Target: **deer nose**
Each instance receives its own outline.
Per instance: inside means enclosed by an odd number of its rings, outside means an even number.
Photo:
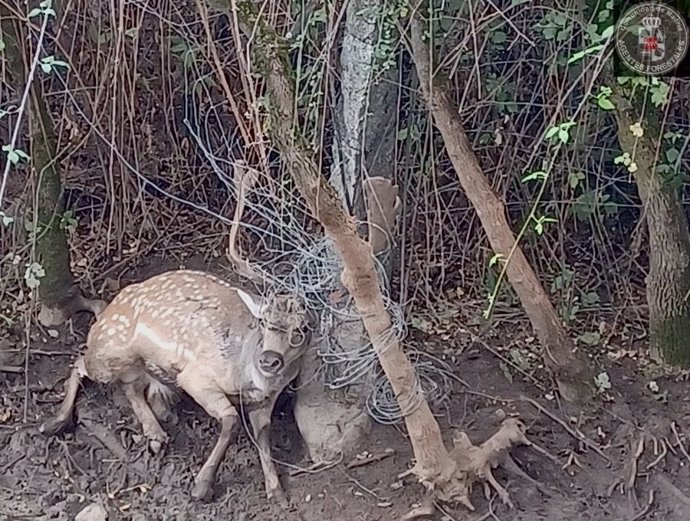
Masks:
[[[259,361],[259,365],[261,369],[269,373],[275,374],[283,368],[284,364],[284,360],[281,354],[273,351],[266,351],[261,354]]]

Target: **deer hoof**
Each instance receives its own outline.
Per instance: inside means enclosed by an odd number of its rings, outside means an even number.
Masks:
[[[193,499],[197,501],[206,501],[210,499],[212,495],[212,480],[206,479],[202,479],[195,483],[191,493]]]
[[[278,488],[277,489],[269,490],[267,492],[267,497],[269,501],[273,501],[284,509],[288,509],[291,505],[285,493],[282,489]]]
[[[56,416],[47,420],[40,425],[38,429],[40,433],[47,436],[51,436],[57,434],[65,429],[71,422],[71,417],[66,417]]]

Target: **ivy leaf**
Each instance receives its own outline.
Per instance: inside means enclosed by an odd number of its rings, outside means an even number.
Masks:
[[[674,148],[671,148],[667,150],[666,149],[665,154],[666,158],[668,162],[668,163],[673,164],[676,162],[680,154],[678,150]]]
[[[644,135],[644,131],[640,123],[636,122],[637,123],[631,124],[629,128],[631,132],[636,138],[640,138]]]
[[[652,89],[651,102],[657,107],[664,105],[668,102],[668,98],[670,91],[669,85],[663,82],[661,82],[656,86]]]
[[[14,222],[14,218],[8,215],[4,212],[0,210],[0,217],[2,221],[3,226],[7,227]]]
[[[37,262],[33,262],[27,266],[24,277],[26,283],[29,288],[34,289],[38,288],[40,285],[40,279],[45,276],[45,271],[43,267]]]

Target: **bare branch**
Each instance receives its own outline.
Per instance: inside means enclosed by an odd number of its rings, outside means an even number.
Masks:
[[[233,221],[230,229],[228,249],[226,255],[229,261],[235,268],[239,274],[251,280],[255,281],[261,279],[260,275],[238,251],[237,240],[241,219],[243,215],[247,192],[255,185],[258,175],[257,171],[238,161],[234,166],[234,182],[237,194],[237,198]]]

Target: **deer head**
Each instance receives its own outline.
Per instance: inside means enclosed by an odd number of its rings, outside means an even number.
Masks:
[[[257,367],[264,377],[268,378],[282,374],[284,368],[288,367],[304,353],[310,344],[316,328],[316,317],[305,305],[303,299],[295,295],[276,293],[267,298],[263,298],[251,295],[243,291],[238,291],[239,296],[247,306],[253,316],[259,320],[262,333],[262,348],[257,352],[255,362]]]

